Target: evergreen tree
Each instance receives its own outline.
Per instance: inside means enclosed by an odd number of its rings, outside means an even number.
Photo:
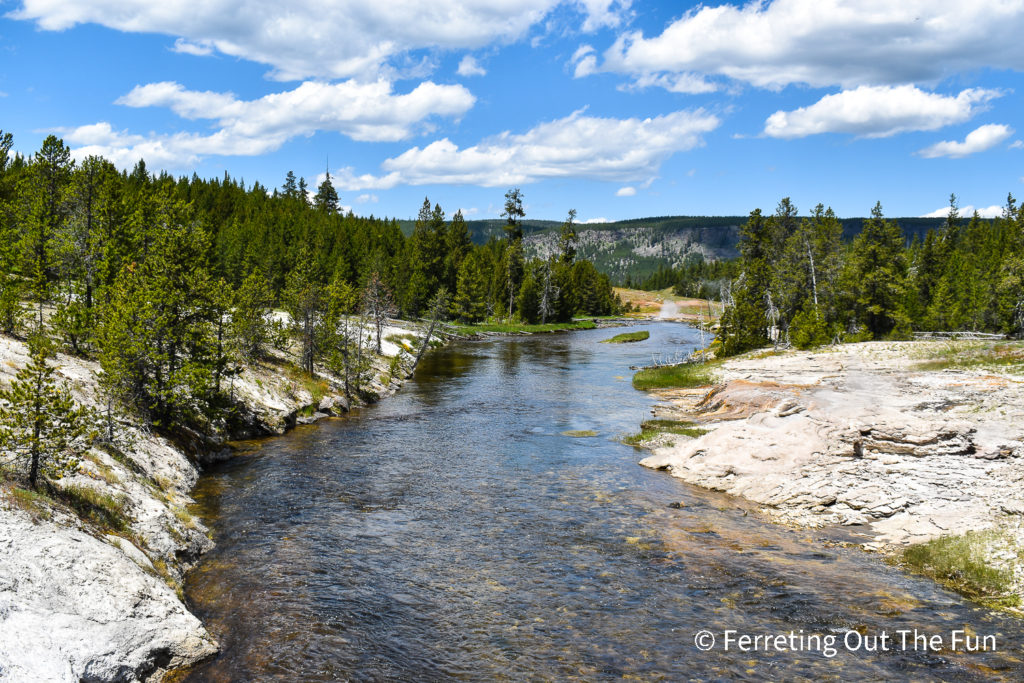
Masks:
[[[577,213],[575,209],[570,209],[567,217],[560,228],[559,239],[559,250],[560,260],[567,265],[572,265],[575,259],[578,237],[575,227],[575,221]]]
[[[864,325],[867,331],[876,339],[891,335],[903,337],[909,334],[909,320],[904,307],[904,291],[906,276],[906,265],[902,232],[899,226],[883,217],[881,203],[876,203],[870,218],[865,220],[861,233],[854,240],[849,258],[850,286],[853,297],[856,320]]]
[[[36,488],[40,478],[59,479],[65,474],[77,469],[79,456],[87,450],[90,442],[95,436],[95,422],[90,412],[73,400],[66,385],[58,386],[54,378],[54,368],[47,363],[48,353],[44,339],[37,337],[30,342],[30,360],[28,365],[18,371],[15,379],[7,389],[0,391],[0,450],[25,460],[30,487]]]
[[[322,289],[319,271],[311,250],[304,245],[297,263],[288,276],[286,288],[283,296],[285,307],[290,316],[293,333],[298,337],[300,345],[300,366],[311,376],[314,372],[314,364],[320,352],[319,341],[324,310]]]
[[[464,323],[472,323],[482,321],[487,315],[487,302],[488,284],[480,264],[480,257],[475,253],[471,252],[462,262],[459,269],[455,293],[450,305],[450,315]]]
[[[36,328],[41,328],[43,304],[50,298],[50,284],[55,276],[55,241],[64,230],[70,212],[66,196],[73,166],[69,149],[55,135],[48,135],[33,160],[30,174],[25,178],[26,185],[24,193],[27,200],[24,241],[26,263],[25,272],[30,279],[32,296],[37,308]]]
[[[331,181],[330,175],[328,171],[324,180],[318,188],[318,191],[314,198],[314,207],[320,211],[329,214],[336,214],[339,209],[339,197]]]
[[[732,300],[723,314],[720,324],[721,353],[725,356],[732,355],[763,346],[770,342],[768,334],[769,323],[767,302],[770,298],[770,264],[768,260],[772,251],[772,235],[769,224],[762,215],[759,208],[750,213],[747,224],[741,227],[739,245],[742,273],[732,286]]]
[[[270,342],[272,329],[270,315],[270,308],[273,301],[273,295],[265,276],[258,270],[253,270],[234,294],[234,306],[231,318],[231,335],[240,355],[244,360],[253,361],[260,359],[265,355]]]

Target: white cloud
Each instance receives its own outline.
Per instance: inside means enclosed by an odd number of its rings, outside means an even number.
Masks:
[[[357,197],[355,201],[360,204],[371,203],[377,203],[379,200],[378,196],[374,194],[362,194]]]
[[[1006,140],[1014,132],[1008,126],[1000,124],[986,124],[969,133],[963,141],[942,141],[919,151],[919,155],[925,158],[937,158],[941,157],[960,158],[987,150]]]
[[[598,224],[611,222],[607,218],[603,217],[597,217],[584,220],[580,222],[583,224]]]
[[[670,23],[661,34],[648,38],[639,31],[625,32],[604,54],[600,66],[592,59],[578,76],[598,70],[623,74],[638,79],[650,79],[651,84],[671,84],[676,76],[719,77],[775,90],[796,82],[816,87],[938,82],[948,75],[987,67],[1019,69],[1024,61],[1024,5],[1021,0],[976,0],[967,4],[959,0],[785,0],[762,0],[736,6],[731,4],[699,5]]]
[[[1024,141],[1020,140],[1015,140],[1010,146],[1011,149],[1020,149],[1024,148]]]
[[[931,130],[966,121],[979,111],[988,101],[1001,95],[998,91],[978,89],[965,90],[955,97],[926,92],[910,85],[897,86],[863,86],[824,97],[814,104],[791,111],[777,111],[766,120],[764,135],[780,138],[795,138],[830,132],[847,133],[865,137],[887,137],[901,132]]]
[[[479,209],[475,207],[468,208],[460,208],[459,211],[461,211],[464,217],[467,217],[475,215],[479,213]]]
[[[183,39],[179,38],[175,41],[172,50],[177,53],[188,54],[196,56],[209,56],[213,54],[214,50],[213,46],[208,43],[193,43]]]
[[[316,77],[337,78],[376,76],[396,57],[421,49],[475,49],[497,42],[510,42],[521,38],[560,4],[566,4],[584,14],[584,30],[617,25],[629,3],[621,0],[481,0],[394,0],[368,3],[363,0],[323,0],[313,3],[282,2],[275,0],[206,1],[172,0],[22,0],[21,7],[7,16],[34,21],[43,30],[61,30],[89,22],[125,32],[164,34],[181,39],[174,49],[191,54],[208,50],[272,66],[272,76],[283,81]]]
[[[980,218],[997,218],[1003,215],[1004,207],[997,205],[977,209]],[[949,212],[949,206],[946,206],[921,216],[923,218],[946,218]],[[972,204],[958,208],[958,212],[961,217],[971,217],[976,209]]]
[[[213,119],[219,128],[210,134],[189,133],[137,135],[116,131],[106,122],[62,131],[69,143],[89,149],[74,149],[75,155],[102,154],[121,166],[129,166],[142,157],[151,165],[179,168],[193,164],[207,155],[258,155],[277,149],[289,139],[322,131],[337,132],[359,141],[397,141],[409,138],[425,125],[424,121],[433,116],[460,116],[473,106],[476,98],[461,85],[438,85],[428,81],[420,84],[409,93],[395,95],[389,82],[357,83],[351,80],[340,83],[307,82],[290,91],[271,94],[255,100],[240,100],[230,93],[191,91],[174,82],[153,83],[137,87],[117,100],[118,104],[133,107],[162,106],[187,119]]]
[[[457,69],[457,74],[464,77],[479,76],[483,76],[487,74],[486,69],[484,69],[472,55],[465,55],[460,62]]]
[[[718,117],[699,110],[679,111],[648,119],[621,119],[589,117],[578,111],[568,117],[541,124],[522,134],[504,133],[463,149],[445,137],[422,148],[415,147],[382,163],[383,175],[355,175],[351,168],[341,169],[337,174],[340,186],[349,190],[386,189],[400,185],[418,185],[444,183],[497,187],[528,183],[547,178],[587,178],[611,181],[640,182],[655,174],[665,160],[675,153],[690,150],[703,144],[703,136],[720,125]]]
[[[622,23],[631,4],[631,0],[576,0],[576,4],[586,16],[582,29],[586,32],[591,32],[603,27],[617,27]]]
[[[617,197],[631,197],[636,195],[637,191],[635,187],[629,186],[625,186],[618,189],[615,193]]]

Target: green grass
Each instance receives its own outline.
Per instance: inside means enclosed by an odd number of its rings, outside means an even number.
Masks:
[[[659,435],[665,433],[685,436],[695,438],[707,433],[708,430],[698,427],[693,422],[662,419],[652,419],[641,422],[641,432],[623,438],[622,442],[628,445],[638,446],[650,441]]]
[[[715,376],[712,369],[717,365],[706,361],[705,363],[684,363],[675,365],[647,368],[638,371],[634,374],[632,382],[635,389],[642,390],[673,388],[685,388],[705,386],[715,383]]]
[[[594,329],[597,325],[591,320],[582,320],[565,323],[530,324],[512,323],[487,323],[467,325],[454,325],[456,331],[461,334],[471,335],[481,333],[521,334],[526,333],[542,333],[566,330],[579,330]]]
[[[121,496],[115,497],[88,486],[72,485],[58,491],[59,497],[79,514],[81,518],[91,521],[106,530],[119,532],[127,530],[130,525],[125,512],[126,499]]]
[[[946,343],[941,349],[928,351],[928,358],[916,364],[917,369],[936,371],[947,369],[988,369],[1016,374],[1024,374],[1024,343],[1012,342],[989,343],[983,342],[954,342]]]
[[[984,561],[985,548],[1003,536],[996,530],[981,531],[971,531],[959,536],[944,536],[921,544],[910,546],[903,551],[902,557],[905,564],[913,570],[931,577],[951,589],[969,598],[995,606],[1011,607],[1019,604],[1019,596],[1012,593],[1013,577],[1011,571],[991,566]]]
[[[50,507],[54,501],[44,493],[12,486],[6,488],[6,500],[12,506],[26,511],[34,522],[50,519],[52,515]]]
[[[395,333],[384,336],[384,340],[392,343],[410,352],[418,348],[422,340],[420,337],[413,333],[393,334]]]
[[[326,381],[310,375],[297,366],[289,364],[285,366],[289,380],[296,385],[310,394],[312,398],[311,402],[319,404],[320,400],[329,393],[329,385]]]
[[[648,330],[641,330],[641,331],[619,334],[611,338],[602,341],[601,343],[627,343],[643,341],[648,339],[650,335]]]

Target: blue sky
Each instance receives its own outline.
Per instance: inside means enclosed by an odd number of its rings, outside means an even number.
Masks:
[[[964,209],[996,214],[1010,192],[1024,196],[1024,153],[1020,71],[1024,68],[1024,0],[863,0],[781,0],[750,4],[632,3],[628,0],[390,0],[380,3],[323,0],[303,6],[277,1],[25,0],[0,4],[0,129],[14,133],[16,150],[29,155],[51,131],[63,136],[77,157],[98,153],[127,168],[142,156],[150,168],[209,177],[225,173],[278,187],[289,169],[315,185],[329,167],[344,204],[359,214],[413,217],[426,195],[450,214],[460,207],[468,218],[498,217],[506,188],[521,186],[529,218],[562,219],[572,207],[584,222],[661,215],[741,215],[790,195],[803,212],[822,201],[842,216],[866,215],[877,200],[891,217],[944,213],[948,195],[956,192]]]

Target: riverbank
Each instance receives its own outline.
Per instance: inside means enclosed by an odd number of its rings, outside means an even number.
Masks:
[[[775,521],[805,527],[848,525],[862,537],[862,546],[902,557],[905,546],[971,533],[972,559],[999,574],[1006,604],[1020,603],[1024,588],[1024,458],[1024,347],[1017,343],[947,342],[871,342],[831,347],[817,351],[755,352],[709,365],[703,386],[652,390],[660,400],[641,443],[654,451],[640,463],[706,488],[741,496],[760,505],[763,512]],[[926,556],[918,567],[943,579]]]
[[[26,490],[7,482],[0,489],[0,680],[77,681],[81,680],[158,681],[170,670],[191,665],[217,653],[217,643],[182,601],[182,577],[213,545],[206,528],[187,511],[203,463],[232,455],[224,435],[169,440],[126,420],[119,421],[115,446],[90,449],[77,472],[59,481],[57,495]],[[293,427],[350,410],[341,379],[320,369],[313,378],[298,370],[292,353],[274,351],[264,362],[247,366],[232,382],[231,391],[245,413],[244,425],[232,438],[280,434]],[[368,401],[396,392],[413,365],[414,341],[423,337],[419,325],[397,322],[385,330],[381,356],[368,352],[374,369],[364,393]],[[76,401],[98,409],[97,363],[60,353],[54,361],[58,381],[66,381]],[[28,361],[28,347],[17,339],[0,336],[0,384],[7,384]]]

